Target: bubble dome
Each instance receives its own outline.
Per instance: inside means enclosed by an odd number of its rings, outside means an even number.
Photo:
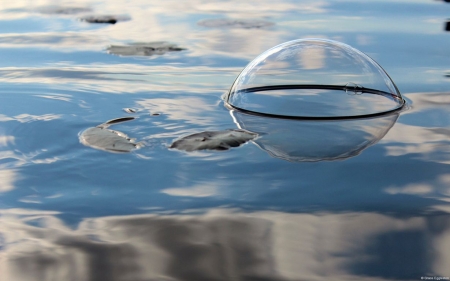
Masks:
[[[266,51],[249,63],[239,75],[225,97],[225,104],[230,108],[252,114],[276,117],[297,119],[341,119],[376,116],[402,109],[405,102],[393,81],[381,66],[371,58],[357,49],[340,42],[322,39],[300,39],[281,44]]]

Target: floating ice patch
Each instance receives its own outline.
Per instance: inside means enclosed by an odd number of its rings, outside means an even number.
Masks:
[[[145,56],[162,55],[169,52],[177,52],[182,51],[187,49],[182,48],[170,43],[164,42],[149,42],[147,43],[132,43],[128,45],[113,45],[107,48],[108,53],[109,53],[121,56]]]
[[[218,131],[207,131],[186,136],[173,142],[169,148],[174,148],[180,150],[189,151],[187,152],[202,150],[227,150],[233,147],[237,147],[255,138],[259,135],[245,130],[239,129],[228,129],[230,130]]]
[[[134,120],[134,117],[122,117],[124,118],[119,118],[108,121],[103,124],[93,127],[89,128],[82,132],[79,138],[81,143],[87,146],[97,149],[112,152],[121,153],[125,153],[130,152],[143,146],[141,143],[137,143],[132,139],[125,134],[121,132],[113,130],[106,129],[111,125],[127,121]]]
[[[114,24],[120,21],[126,21],[130,20],[130,17],[126,16],[106,15],[90,15],[88,16],[81,17],[79,18],[82,22],[83,21],[90,23],[97,23],[110,24]]]
[[[198,25],[211,28],[235,28],[252,29],[256,29],[269,27],[274,25],[274,23],[268,21],[258,20],[235,19],[207,19],[198,22]]]

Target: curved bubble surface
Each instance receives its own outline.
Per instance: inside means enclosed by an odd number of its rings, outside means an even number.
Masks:
[[[405,102],[395,84],[383,68],[374,60],[362,52],[350,46],[340,42],[322,39],[300,39],[281,44],[264,52],[247,65],[235,81],[225,99],[227,106],[250,113],[289,118],[330,119],[366,117],[383,114],[401,109]]]

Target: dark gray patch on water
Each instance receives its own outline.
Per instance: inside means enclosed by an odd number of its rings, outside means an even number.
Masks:
[[[179,47],[177,45],[166,42],[150,42],[146,43],[142,42],[138,42],[136,43],[132,43],[128,45],[112,45],[107,48],[108,53],[117,55],[122,56],[145,56],[162,55],[169,52],[177,52],[182,51],[187,49]]]
[[[79,138],[81,143],[85,145],[93,148],[110,152],[121,153],[127,153],[139,148],[140,148],[144,145],[140,143],[136,143],[134,139],[132,139],[122,132],[108,129],[107,128],[111,125],[133,120],[136,119],[133,117],[124,117],[110,120],[98,126],[89,128],[82,132]]]
[[[131,18],[127,16],[106,15],[90,15],[88,16],[80,17],[79,20],[84,21],[90,23],[95,23],[110,24],[114,24],[120,21],[129,21]]]
[[[202,150],[227,150],[233,147],[237,147],[255,138],[259,135],[245,130],[239,129],[228,129],[230,130],[218,131],[207,131],[186,136],[172,143],[169,148],[174,148],[180,150],[189,151],[187,152]]]
[[[198,22],[198,25],[211,28],[234,28],[253,29],[257,29],[269,27],[274,25],[274,23],[272,22],[261,20],[257,20],[235,19],[205,19],[207,20],[202,20]]]

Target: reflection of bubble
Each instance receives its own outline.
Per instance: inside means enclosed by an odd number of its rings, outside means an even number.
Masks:
[[[215,28],[236,28],[251,29],[255,29],[269,27],[274,25],[274,23],[268,21],[258,20],[235,19],[206,19],[208,20],[203,20],[198,22],[198,25],[206,27]]]
[[[399,114],[392,114],[371,118],[356,118],[349,120],[294,120],[266,117],[243,113],[232,109],[231,114],[239,128],[245,129],[256,133],[261,136],[253,141],[261,148],[270,154],[271,156],[294,162],[304,162],[340,160],[355,156],[359,154],[368,147],[374,144],[384,137],[397,120]]]
[[[263,53],[250,63],[246,67],[237,78],[226,98],[227,104],[232,107],[249,113],[269,115],[280,117],[324,119],[345,118],[369,116],[390,112],[400,109],[404,104],[404,100],[393,82],[384,70],[373,60],[363,53],[345,44],[335,41],[320,39],[303,39],[288,42],[277,46]]]

